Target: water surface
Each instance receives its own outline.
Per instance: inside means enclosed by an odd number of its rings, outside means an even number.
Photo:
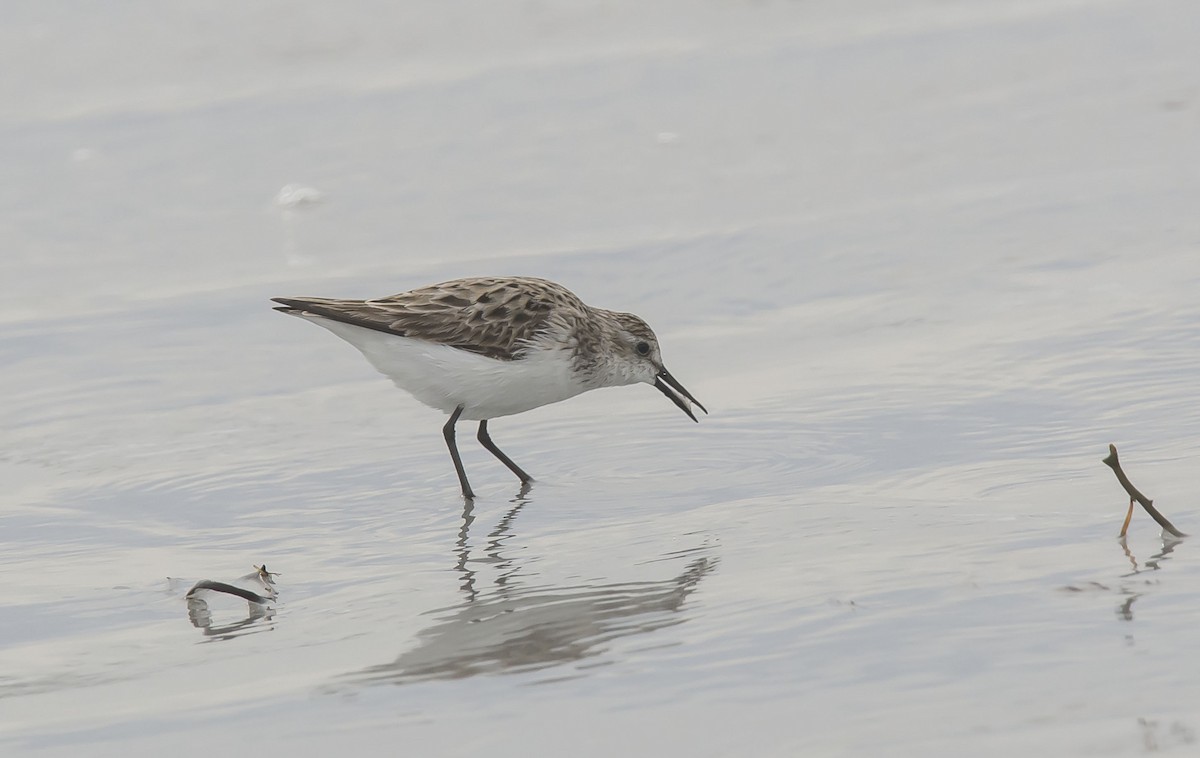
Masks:
[[[944,755],[1115,755],[1196,750],[1198,566],[1190,540],[1168,543],[1141,513],[1125,546],[1116,540],[1125,498],[1101,459],[1114,441],[1132,478],[1185,531],[1200,531],[1196,378],[1200,371],[1200,159],[1196,8],[1185,2],[911,2],[496,6],[155,4],[55,10],[33,2],[4,9],[0,111],[0,482],[0,753],[44,755],[379,752],[400,747],[415,754]],[[465,509],[439,433],[443,418],[390,387],[346,344],[268,308],[274,295],[377,296],[454,276],[526,273],[562,281],[592,304],[639,313],[657,329],[671,369],[713,413],[696,426],[648,387],[605,390],[490,425],[495,440],[539,480],[527,491],[464,434],[464,457],[479,499]],[[264,614],[230,601],[197,626],[182,595],[196,579],[229,580],[264,562],[279,573],[280,600]],[[320,203],[283,207],[275,198],[290,183],[320,191]]]

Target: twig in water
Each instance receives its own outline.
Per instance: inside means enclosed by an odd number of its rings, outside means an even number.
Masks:
[[[1134,507],[1136,501],[1131,497],[1129,504],[1129,507],[1120,532],[1118,536],[1122,539],[1126,537],[1128,528],[1130,524],[1133,513]]]
[[[1182,538],[1188,535],[1180,531],[1153,506],[1152,501],[1135,488],[1129,480],[1120,465],[1115,445],[1109,444],[1109,454],[1102,462],[1112,468],[1119,482],[1129,495],[1131,499],[1130,513],[1127,517],[1120,536],[1124,536],[1131,516],[1133,501],[1139,503],[1154,520],[1167,532],[1173,536]]]

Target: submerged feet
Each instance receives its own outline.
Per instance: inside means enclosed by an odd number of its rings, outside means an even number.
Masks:
[[[475,497],[468,480],[465,471],[456,443],[456,423],[464,410],[463,406],[458,406],[452,414],[443,429],[443,433],[459,479],[464,498],[471,500]],[[477,438],[480,443],[518,477],[522,483],[524,490],[533,478],[506,455],[492,440],[487,429],[487,420],[481,420],[479,425]]]

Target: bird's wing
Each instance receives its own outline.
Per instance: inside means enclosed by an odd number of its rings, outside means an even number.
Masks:
[[[282,305],[281,311],[312,314],[374,330],[445,345],[503,360],[519,359],[531,341],[546,329],[555,310],[561,306],[586,307],[571,293],[558,285],[543,280],[508,278],[478,278],[456,280],[372,300],[346,300],[322,298],[272,298]]]

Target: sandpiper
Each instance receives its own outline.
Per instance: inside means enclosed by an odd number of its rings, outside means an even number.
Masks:
[[[490,419],[520,413],[598,388],[643,383],[652,384],[696,422],[692,404],[708,412],[664,367],[656,335],[639,316],[590,307],[566,288],[548,280],[525,277],[490,277],[453,280],[374,300],[275,297],[279,311],[309,319],[356,346],[376,369],[423,403],[450,415],[442,430],[465,498],[474,499],[456,444],[455,425],[459,419],[479,420],[478,441],[526,484],[533,478],[499,449],[491,439],[486,425]]]

